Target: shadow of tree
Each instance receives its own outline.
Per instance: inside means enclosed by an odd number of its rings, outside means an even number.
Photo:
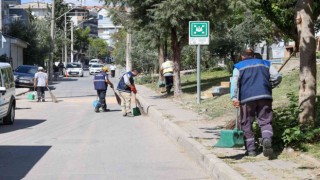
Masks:
[[[0,132],[1,134],[10,132],[28,128],[35,126],[46,121],[47,120],[41,119],[15,119],[15,121],[13,125],[2,125],[0,129]]]
[[[0,179],[4,179],[19,180],[24,178],[29,172],[37,163],[48,151],[51,147],[52,146],[5,146],[1,145],[0,148],[0,160],[1,158],[0,165]]]
[[[204,91],[208,90],[209,89],[213,86],[219,86],[221,81],[228,81],[230,80],[230,76],[225,76],[223,77],[215,78],[211,78],[203,80],[201,80],[201,90]],[[191,81],[183,83],[182,84],[182,90],[184,93],[193,94],[197,92],[197,82],[195,81]]]

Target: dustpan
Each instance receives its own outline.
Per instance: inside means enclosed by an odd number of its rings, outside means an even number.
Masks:
[[[134,116],[138,116],[142,114],[141,113],[139,107],[137,105],[137,101],[135,93],[134,95],[135,102],[135,106],[136,107],[132,108],[132,113]]]
[[[36,98],[36,91],[32,91],[34,92],[29,92],[27,95],[27,99],[30,100],[35,100]]]
[[[232,130],[222,130],[221,132],[219,141],[213,146],[216,147],[225,148],[242,147],[244,144],[244,137],[243,139],[244,134],[243,131],[239,130],[238,127],[238,108],[236,108],[236,125],[234,129]]]

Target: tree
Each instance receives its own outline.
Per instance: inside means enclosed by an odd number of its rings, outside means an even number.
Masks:
[[[113,57],[116,64],[121,64],[119,65],[125,66],[126,61],[125,60],[125,56],[126,38],[126,31],[124,29],[120,29],[120,30],[112,35],[112,38],[115,42],[114,49],[111,53]]]
[[[211,1],[187,0],[189,1],[181,0],[170,1],[156,0],[145,1],[127,0],[104,0],[108,4],[112,3],[123,7],[126,5],[132,8],[132,12],[130,14],[130,22],[133,28],[137,30],[143,29],[147,26],[153,25],[152,26],[151,30],[157,29],[159,33],[157,37],[166,37],[167,32],[171,40],[172,59],[174,62],[174,74],[175,72],[174,81],[174,93],[175,97],[179,97],[182,93],[181,88],[180,74],[181,64],[181,49],[187,44],[188,38],[188,22],[192,20],[203,20],[205,19],[210,20],[213,28],[217,16],[221,17],[224,13],[228,1],[217,1],[211,0]],[[149,30],[144,33],[150,32]]]
[[[316,87],[316,77],[315,44],[314,40],[315,32],[314,28],[319,26],[319,21],[317,21],[320,11],[320,2],[311,0],[290,0],[286,1],[268,0],[270,1],[262,0],[258,0],[258,7],[262,9],[268,19],[275,23],[275,24],[282,32],[295,41],[296,51],[300,51],[300,80],[299,101],[299,105],[301,112],[299,118],[299,122],[303,124],[314,124],[315,118]]]
[[[299,45],[300,57],[300,79],[299,102],[299,107],[302,111],[299,115],[300,123],[306,124],[310,124],[315,125],[316,111],[315,107],[316,97],[316,75],[317,71],[316,64],[316,45],[314,28],[313,7],[313,0],[298,0],[296,7],[296,20],[299,37],[300,47]]]
[[[29,65],[37,64],[44,65],[44,61],[47,56],[48,56],[49,46],[49,33],[48,24],[49,23],[44,20],[36,20],[32,21],[28,24],[24,24],[24,23],[20,21],[16,21],[10,24],[9,28],[8,35],[19,38],[20,39],[25,41],[29,43],[28,47],[24,50],[24,64],[31,64]]]
[[[91,57],[95,58],[97,57],[100,58],[104,58],[108,56],[109,56],[108,45],[106,41],[102,39],[98,38],[89,38],[89,48],[88,50],[90,55],[91,55],[90,59]]]
[[[88,26],[86,29],[82,29],[80,28],[75,30],[74,35],[74,47],[80,54],[86,51],[87,51],[87,50],[89,46],[89,37],[90,29]]]

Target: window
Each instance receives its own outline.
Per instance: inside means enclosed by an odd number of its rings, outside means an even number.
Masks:
[[[23,66],[19,66],[15,71],[17,72],[31,74],[35,74],[37,72],[38,68],[36,67]]]
[[[1,72],[0,74],[0,87],[3,87],[3,84]]]
[[[101,15],[99,15],[99,20],[102,20],[103,18],[103,16]]]
[[[9,83],[10,88],[16,87],[15,86],[13,72],[11,67],[9,67],[5,69],[7,72]]]
[[[4,87],[7,89],[11,88],[10,87],[9,76],[7,69],[6,71],[7,68],[3,68],[5,69],[1,69],[1,72],[3,76],[2,78],[4,83]]]

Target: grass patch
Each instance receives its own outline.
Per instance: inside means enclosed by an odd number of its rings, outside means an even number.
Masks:
[[[307,152],[309,154],[316,158],[320,159],[320,142],[313,144],[306,144]]]

